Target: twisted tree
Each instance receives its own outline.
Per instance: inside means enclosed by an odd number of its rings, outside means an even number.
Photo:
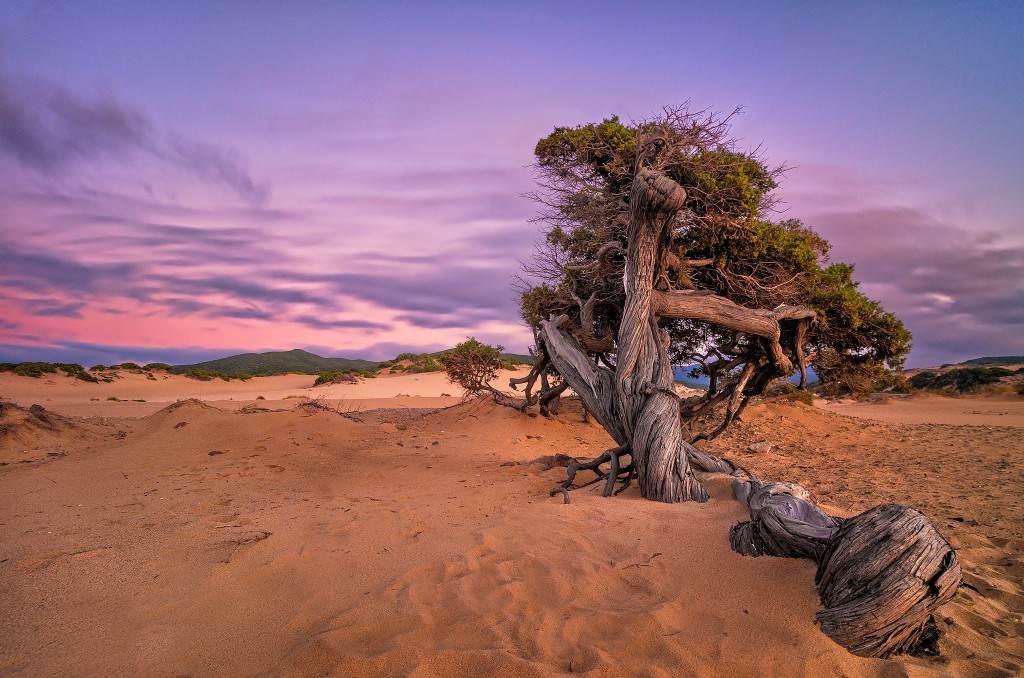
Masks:
[[[827,263],[828,243],[796,220],[768,221],[779,168],[769,168],[752,153],[739,152],[728,136],[728,118],[681,107],[629,128],[613,118],[596,125],[557,129],[536,148],[541,189],[535,197],[544,206],[545,240],[524,272],[540,284],[524,284],[521,309],[536,333],[536,363],[529,376],[511,382],[525,385],[524,408],[539,402],[543,411],[569,385],[617,444],[595,459],[569,461],[566,482],[551,492],[568,496],[578,470],[593,470],[607,495],[637,479],[642,497],[668,502],[708,498],[693,469],[733,473],[735,496],[748,507],[752,518],[732,528],[731,546],[741,554],[812,558],[819,564],[817,580],[825,609],[817,616],[825,632],[852,651],[867,656],[933,649],[939,631],[931,614],[954,594],[961,578],[955,553],[923,515],[904,505],[883,505],[850,519],[835,518],[817,507],[810,492],[792,483],[766,483],[728,460],[701,452],[690,443],[719,435],[770,382],[799,370],[802,389],[809,367],[846,387],[869,387],[908,354],[910,336],[899,320],[856,291],[851,266]],[[680,400],[674,389],[673,363],[696,364],[711,383],[705,395]],[[718,405],[722,415],[704,431],[697,422]]]
[[[655,118],[628,127],[614,117],[597,124],[557,129],[536,146],[539,189],[533,196],[542,206],[543,241],[523,270],[521,304],[523,317],[536,331],[537,361],[529,376],[511,382],[525,387],[524,406],[549,406],[568,385],[618,444],[598,458],[569,468],[568,490],[578,469],[595,470],[607,493],[635,478],[644,497],[664,501],[704,500],[706,495],[688,466],[697,453],[690,443],[719,435],[772,380],[800,371],[802,388],[810,365],[836,379],[845,374],[878,375],[901,365],[911,338],[898,319],[856,291],[850,265],[827,266],[828,242],[795,220],[769,221],[781,167],[769,167],[753,152],[741,152],[729,135],[730,117],[706,111],[692,112],[686,106],[667,109]],[[711,382],[705,394],[681,400],[674,390],[673,364],[694,364]],[[697,424],[716,408],[722,413],[709,427]]]

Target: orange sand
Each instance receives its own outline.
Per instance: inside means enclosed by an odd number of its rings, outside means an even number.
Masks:
[[[309,676],[547,676],[572,672],[595,676],[1015,676],[1024,664],[1021,642],[1023,528],[998,515],[1020,511],[1021,437],[962,425],[925,434],[905,425],[859,421],[796,404],[753,406],[745,422],[713,447],[760,473],[806,482],[828,505],[855,512],[854,490],[875,487],[869,505],[892,496],[922,507],[958,546],[973,587],[941,611],[944,657],[869,661],[852,656],[818,631],[813,619],[818,606],[811,561],[741,557],[728,549],[728,528],[745,517],[723,476],[706,478],[713,499],[705,504],[665,505],[641,500],[633,488],[614,499],[600,498],[595,486],[574,492],[569,506],[547,494],[565,470],[502,464],[559,452],[588,457],[611,445],[605,433],[570,404],[551,421],[476,400],[441,410],[412,409],[407,402],[452,391],[441,375],[410,375],[332,388],[346,411],[387,404],[393,408],[359,412],[352,418],[294,408],[313,378],[279,377],[277,381],[207,382],[212,403],[166,404],[196,384],[179,378],[91,385],[60,377],[46,381],[3,375],[0,396],[84,417],[46,430],[11,421],[0,441],[0,675]],[[742,452],[748,440],[767,438],[783,448],[759,455]],[[106,389],[117,388],[147,403],[106,402]],[[942,499],[914,480],[921,471],[949,493]],[[285,411],[239,412],[248,403]],[[890,476],[900,458],[909,471]],[[120,408],[150,406],[145,414]]]

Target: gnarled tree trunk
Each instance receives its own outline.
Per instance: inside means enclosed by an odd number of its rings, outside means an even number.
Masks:
[[[540,333],[547,353],[555,367],[582,400],[586,408],[633,459],[626,472],[636,474],[642,497],[671,503],[690,500],[705,501],[708,496],[689,466],[671,365],[667,352],[668,336],[658,326],[658,316],[654,303],[654,283],[675,216],[683,204],[686,193],[677,183],[657,172],[640,169],[634,182],[630,198],[630,212],[624,281],[626,300],[616,342],[617,358],[614,372],[595,365],[565,326],[565,317],[542,322]]]

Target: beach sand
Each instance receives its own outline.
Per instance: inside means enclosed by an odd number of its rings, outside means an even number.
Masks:
[[[462,401],[441,374],[405,375],[312,389],[312,377],[273,377],[233,383],[127,375],[111,384],[86,384],[62,376],[34,379],[0,374],[0,395],[21,405],[41,404],[48,412],[33,414],[6,408],[0,432],[0,676],[94,676],[546,676],[576,673],[594,676],[1012,676],[1024,668],[1024,574],[1020,490],[1024,483],[1024,447],[1019,419],[996,414],[1010,424],[910,423],[858,418],[796,403],[772,402],[752,406],[739,426],[704,448],[729,456],[762,476],[802,482],[834,512],[850,515],[877,503],[895,501],[919,507],[960,550],[969,586],[940,611],[942,657],[862,660],[835,644],[813,623],[818,604],[812,561],[738,556],[728,548],[728,529],[745,516],[724,475],[705,478],[713,499],[705,504],[666,505],[642,500],[634,487],[615,498],[600,498],[596,485],[572,493],[570,505],[547,495],[565,471],[521,462],[556,453],[593,457],[612,444],[598,424],[582,422],[579,406],[569,401],[556,418],[530,417],[486,401]],[[298,405],[317,396],[348,416]],[[750,454],[746,446],[762,439],[774,444],[768,453]],[[979,412],[1005,401],[971,400]],[[890,415],[906,404],[884,405]]]

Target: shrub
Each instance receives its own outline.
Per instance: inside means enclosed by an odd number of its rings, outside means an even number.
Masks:
[[[102,371],[108,369],[102,364],[97,364],[88,369],[91,371]]]
[[[55,365],[68,375],[88,382],[97,383],[98,379],[83,368],[80,364],[75,363],[67,364],[59,363]]]
[[[333,371],[321,372],[315,381],[314,386],[323,384],[343,381],[350,383],[355,383],[360,378],[375,378],[377,373],[371,370],[359,369],[349,369],[341,371]]]
[[[314,387],[315,386],[328,383],[332,383],[337,377],[341,376],[342,372],[333,371],[331,372],[321,372],[318,376],[314,383]]]
[[[215,377],[222,376],[218,373],[198,368],[191,368],[184,373],[185,377],[201,381],[210,381]]]
[[[143,366],[142,369],[147,371],[158,370],[171,371],[172,366],[168,364],[160,362],[151,362]]]
[[[38,378],[47,373],[55,373],[57,370],[56,366],[50,363],[40,362],[22,362],[20,363],[4,363],[0,364],[0,371],[7,371],[22,376]]]
[[[471,337],[440,357],[440,359],[449,381],[460,386],[470,393],[494,390],[489,385],[490,381],[497,377],[497,371],[502,365],[501,351],[503,346],[492,347]]]

